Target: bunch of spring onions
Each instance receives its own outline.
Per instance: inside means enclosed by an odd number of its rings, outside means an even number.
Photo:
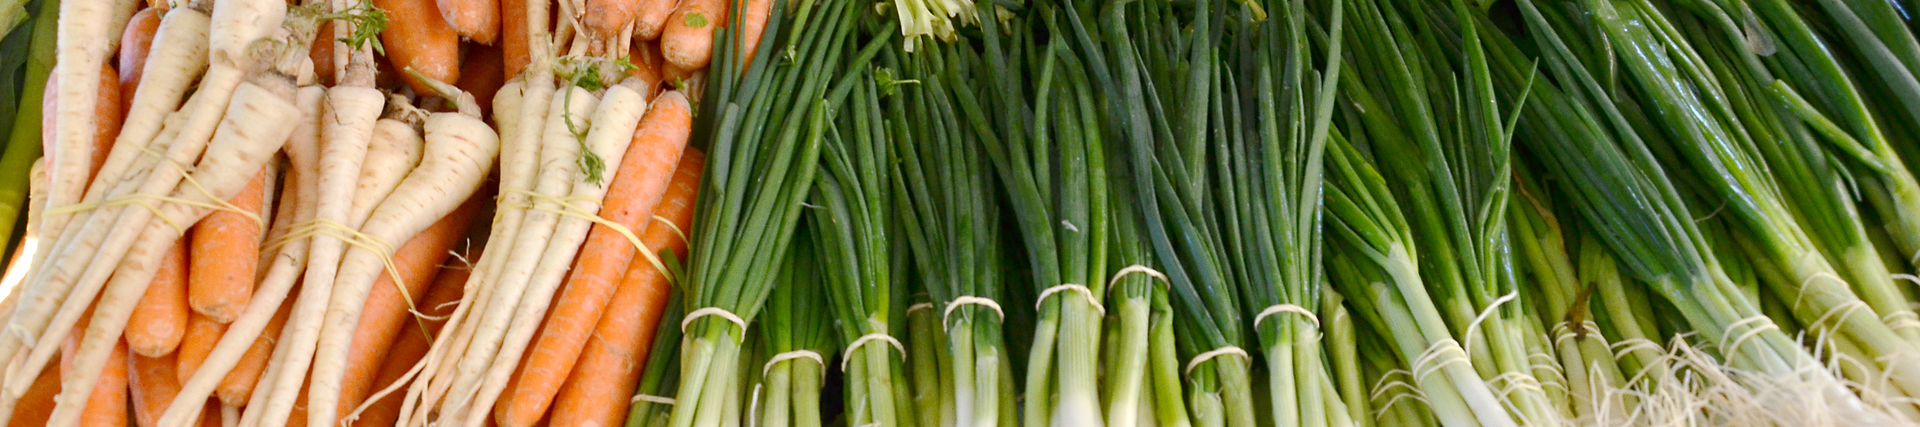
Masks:
[[[1333,387],[1332,378],[1321,355],[1321,215],[1323,155],[1330,128],[1337,82],[1342,78],[1341,38],[1327,41],[1324,70],[1314,70],[1307,35],[1309,12],[1305,1],[1273,2],[1265,21],[1227,20],[1221,51],[1223,69],[1215,75],[1216,100],[1211,104],[1213,138],[1208,149],[1220,218],[1224,263],[1247,306],[1266,362],[1274,425],[1343,426],[1354,422]],[[1324,24],[1334,33],[1343,33],[1345,4],[1334,2]]]
[[[919,418],[935,425],[977,426],[1016,423],[1013,374],[1002,330],[1006,309],[999,302],[1006,279],[1001,272],[1000,209],[993,194],[997,181],[987,157],[981,154],[984,143],[978,128],[966,127],[953,89],[967,82],[958,78],[968,64],[960,60],[959,50],[944,44],[920,44],[912,53],[898,48],[883,54],[890,68],[902,70],[890,96],[893,139],[899,160],[893,167],[896,214],[918,278],[928,297],[923,326],[913,330],[917,340],[945,338],[935,346],[945,351],[916,354],[915,380],[933,387],[918,387],[926,397]]]
[[[715,425],[726,419],[739,420],[738,390],[745,386],[738,367],[747,327],[766,301],[799,221],[803,203],[811,193],[829,112],[826,87],[846,69],[838,56],[846,50],[854,7],[842,0],[793,2],[774,8],[752,58],[745,58],[741,31],[729,28],[715,39],[720,48],[712,67],[720,72],[708,86],[703,108],[711,111],[698,134],[712,139],[711,164],[701,185],[716,195],[698,200],[690,265],[683,290],[687,308],[680,354],[680,379],[669,426]],[[776,57],[794,51],[797,55],[777,61]]]
[[[821,396],[826,374],[830,368],[826,361],[836,350],[830,313],[818,308],[827,305],[827,293],[816,267],[821,265],[808,245],[802,244],[794,247],[781,267],[765,312],[756,323],[760,350],[756,356],[744,359],[758,362],[742,364],[748,375],[759,375],[760,379],[751,387],[746,401],[750,404],[746,418],[757,421],[752,425],[815,427],[823,425],[821,410]],[[796,239],[811,237],[803,232]]]

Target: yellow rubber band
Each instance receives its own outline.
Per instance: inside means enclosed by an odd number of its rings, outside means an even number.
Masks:
[[[857,339],[848,345],[842,359],[841,368],[844,372],[848,369],[848,365],[859,349],[868,344],[874,342],[884,342],[900,352],[903,361],[906,357],[907,353],[902,343],[887,334],[878,332],[874,332],[862,336]]]
[[[991,299],[973,296],[961,296],[948,303],[945,308],[942,315],[942,324],[943,330],[947,328],[947,319],[951,319],[953,312],[962,306],[969,305],[978,305],[987,307],[994,311],[998,317],[998,321],[1004,321],[1005,316],[1004,312],[998,303]]]
[[[763,365],[763,376],[766,376],[770,369],[777,364],[785,361],[803,359],[810,360],[824,367],[824,358],[817,352],[805,349],[780,353],[773,356]]]
[[[731,312],[717,307],[704,307],[689,313],[682,319],[680,327],[685,334],[687,327],[695,320],[707,316],[712,316],[719,317],[730,322],[741,329],[744,337],[744,332],[748,329],[748,324],[745,320]]]
[[[1438,372],[1448,365],[1458,363],[1470,363],[1464,351],[1457,342],[1451,339],[1443,339],[1430,344],[1415,361],[1412,368],[1415,373],[1415,380],[1424,384],[1426,378]]]
[[[1215,358],[1226,355],[1234,355],[1251,360],[1250,355],[1244,350],[1236,346],[1230,345],[1208,351],[1197,355],[1189,361],[1183,370],[1184,375],[1191,376],[1191,371],[1200,365]]]
[[[654,251],[647,247],[631,229],[623,225],[587,211],[572,202],[582,202],[600,204],[598,200],[576,196],[562,198],[521,190],[512,191],[522,193],[532,199],[554,203],[566,208],[559,209],[543,206],[536,202],[530,202],[528,208],[590,221],[598,225],[604,226],[618,233],[632,244],[640,255],[665,277],[670,285],[675,281],[664,263]]]
[[[1085,297],[1087,301],[1100,315],[1104,317],[1105,313],[1104,307],[1100,304],[1098,299],[1094,294],[1092,290],[1082,285],[1070,283],[1066,283],[1047,288],[1040,293],[1036,299],[1036,310],[1040,309],[1052,295],[1062,292],[1076,292],[1081,294]]]
[[[674,399],[665,397],[650,395],[642,393],[644,394],[637,394],[630,399],[630,404],[642,402],[646,402],[665,405],[674,405],[678,402]]]
[[[1473,337],[1479,326],[1493,315],[1501,305],[1512,301],[1519,297],[1516,290],[1498,298],[1479,313],[1466,329],[1462,337],[1467,340],[1462,351],[1471,359],[1471,350],[1474,342]]]
[[[1135,264],[1124,268],[1115,273],[1109,282],[1109,289],[1113,288],[1118,281],[1130,274],[1144,274],[1156,279],[1165,287],[1170,286],[1170,282],[1168,278],[1165,274],[1147,266],[1139,264]]]

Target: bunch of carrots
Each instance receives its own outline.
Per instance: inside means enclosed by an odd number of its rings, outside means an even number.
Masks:
[[[313,0],[41,1],[30,27],[44,76],[21,89],[39,98],[16,115],[45,119],[8,129],[28,133],[30,151],[11,139],[0,166],[18,163],[31,192],[0,204],[0,230],[22,230],[3,277],[0,426],[535,425],[620,424],[670,293],[667,265],[685,250],[705,156],[689,145],[696,94],[713,50],[714,29],[731,15],[727,0],[603,0],[548,2],[513,0]],[[764,18],[767,0],[741,7],[741,23]]]

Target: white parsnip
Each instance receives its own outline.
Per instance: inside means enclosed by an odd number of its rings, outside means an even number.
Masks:
[[[105,62],[114,54],[119,35],[132,11],[134,0],[113,0],[109,1],[70,1],[61,3],[58,29],[55,74],[59,81],[54,89],[59,100],[55,113],[55,139],[50,156],[53,160],[48,166],[49,179],[49,206],[60,207],[79,203],[85,191],[91,166],[94,134],[99,124],[94,113],[101,81],[96,77]],[[43,221],[42,235],[59,235],[68,221],[69,215],[56,215]]]
[[[236,90],[231,106],[191,177],[196,186],[183,185],[171,192],[171,196],[193,202],[165,204],[158,209],[160,218],[142,226],[142,238],[121,262],[117,274],[97,304],[85,335],[74,357],[74,371],[63,377],[62,390],[48,425],[62,427],[75,425],[104,363],[124,328],[134,306],[139,300],[165,249],[181,236],[170,224],[192,224],[212,212],[203,204],[218,204],[238,194],[294,130],[284,125],[298,118],[301,112],[289,98],[293,95],[290,81],[273,81],[275,77],[267,76],[261,84],[245,83]]]
[[[562,199],[569,194],[575,177],[580,174],[580,142],[572,132],[591,128],[589,121],[600,100],[586,89],[570,86],[554,96],[541,139],[540,173],[533,190],[535,196],[521,224],[518,235],[506,252],[510,252],[495,283],[492,296],[481,316],[467,319],[478,323],[473,337],[460,357],[443,402],[438,403],[441,417],[457,417],[465,411],[477,391],[482,375],[498,352],[510,321],[544,251],[556,231]]]
[[[313,222],[318,229],[310,236],[308,265],[304,277],[305,286],[295,300],[292,313],[280,339],[289,341],[289,351],[272,359],[270,366],[279,365],[274,376],[263,376],[255,393],[268,393],[265,405],[247,405],[246,418],[257,418],[259,425],[283,425],[290,414],[311,362],[330,294],[330,284],[334,282],[346,245],[344,231],[332,227],[346,227],[355,184],[386,97],[376,88],[355,86],[337,86],[329,89],[321,123],[322,142],[319,169],[317,202]]]
[[[361,229],[377,206],[382,203],[421,161],[424,142],[418,124],[384,117],[377,122],[355,188],[347,221],[349,228]]]
[[[604,94],[585,137],[585,145],[606,167],[592,179],[585,173],[576,174],[571,182],[572,189],[567,199],[573,214],[562,217],[532,273],[525,292],[518,303],[499,350],[482,378],[481,387],[465,415],[464,424],[469,427],[479,427],[503,391],[540,323],[557,289],[595,223],[587,216],[597,216],[608,187],[608,181],[615,175],[647,105],[639,91],[627,86],[613,86]]]
[[[476,191],[489,173],[499,148],[498,135],[476,117],[458,113],[437,113],[425,120],[427,159],[382,201],[361,231],[375,240],[396,242],[408,239],[452,211]],[[332,287],[333,292],[311,377],[308,404],[309,425],[333,425],[338,411],[338,401],[355,330],[372,285],[384,274],[384,254],[354,246],[349,252]]]
[[[294,237],[280,243],[281,247],[241,316],[228,325],[228,329],[194,374],[184,383],[176,399],[162,416],[160,425],[164,427],[193,427],[194,414],[241,358],[263,331],[285,300],[306,266],[309,239]],[[294,98],[300,114],[286,143],[286,150],[291,168],[288,180],[295,189],[295,222],[306,221],[314,210],[313,202],[317,197],[317,185],[320,119],[325,89],[315,86],[299,88]]]

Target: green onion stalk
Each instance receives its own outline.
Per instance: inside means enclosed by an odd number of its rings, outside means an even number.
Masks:
[[[1628,78],[1621,82],[1648,116],[1648,127],[1666,137],[1648,140],[1680,155],[1666,157],[1670,167],[1688,165],[1711,201],[1724,204],[1739,238],[1761,251],[1756,263],[1772,264],[1785,280],[1771,283],[1786,288],[1778,292],[1792,298],[1794,315],[1809,325],[1832,319],[1835,332],[1862,346],[1866,356],[1885,366],[1910,366],[1920,362],[1920,350],[1875,316],[1833,315],[1863,304],[1816,244],[1840,240],[1839,248],[1865,241],[1863,232],[1848,233],[1845,224],[1803,226],[1799,221],[1837,221],[1846,214],[1828,211],[1795,216],[1797,206],[1786,201],[1787,196],[1801,201],[1820,191],[1840,191],[1822,176],[1805,170],[1806,162],[1768,160],[1797,159],[1805,154],[1789,152],[1768,155],[1767,150],[1787,150],[1795,148],[1755,143],[1793,136],[1779,134],[1780,121],[1744,101],[1753,76],[1716,76],[1712,63],[1726,61],[1709,46],[1705,55],[1697,51],[1667,14],[1646,1],[1614,2],[1594,0],[1583,2],[1590,24],[1610,39]],[[1841,259],[1852,280],[1880,280],[1884,285],[1864,285],[1865,305],[1891,311],[1904,309],[1904,297],[1892,289],[1890,276],[1883,271],[1859,273],[1853,269],[1874,270],[1883,264],[1849,256]],[[1892,381],[1911,394],[1920,390],[1920,372],[1904,373],[1892,371]],[[1789,187],[1784,191],[1769,172],[1786,172]],[[1720,66],[1730,72],[1754,72],[1757,67]],[[1730,345],[1721,347],[1726,351],[1739,351]]]
[[[20,79],[18,106],[13,117],[4,118],[11,121],[4,152],[0,152],[0,244],[12,248],[25,245],[23,238],[20,245],[14,245],[16,226],[29,205],[28,198],[32,165],[42,156],[41,116],[52,112],[43,111],[42,99],[48,78],[53,69],[56,49],[59,1],[41,0],[32,22],[30,34],[8,36],[8,38],[26,36],[29,44],[24,60],[23,76],[5,76]],[[10,257],[15,249],[2,250]],[[0,100],[0,102],[15,102],[15,100]]]
[[[1305,21],[1310,18],[1305,0],[1270,4],[1273,13],[1266,21],[1226,20],[1218,91],[1213,103],[1214,185],[1224,223],[1225,259],[1251,312],[1259,313],[1252,320],[1266,360],[1272,423],[1287,426],[1347,426],[1353,423],[1335,389],[1323,359],[1321,306],[1321,249],[1322,161],[1342,65],[1341,38],[1328,41],[1324,74],[1312,68]],[[1344,4],[1333,3],[1329,31],[1342,33]]]
[[[649,352],[624,425],[628,427],[664,427],[669,425],[673,404],[670,396],[676,396],[681,372],[678,366],[682,333],[679,324],[686,312],[677,286],[668,293],[668,302],[654,333]]]
[[[671,422],[672,427],[708,426],[740,421],[740,413],[728,413],[728,401],[737,400],[744,385],[738,367],[748,322],[753,320],[768,297],[814,181],[830,114],[828,106],[840,103],[827,90],[828,83],[849,68],[841,59],[862,9],[848,0],[803,0],[774,7],[750,67],[746,65],[737,25],[724,28],[716,33],[715,75],[701,104],[705,118],[696,123],[696,139],[709,145],[710,165],[701,185],[715,195],[698,200],[690,269],[684,289],[688,318],[681,353],[682,372]],[[844,99],[845,90],[832,94]]]
[[[853,425],[904,425],[915,420],[905,365],[906,348],[896,336],[904,336],[905,322],[897,305],[907,299],[895,287],[891,220],[891,172],[885,167],[893,158],[891,142],[878,100],[878,88],[865,67],[856,70],[847,104],[834,103],[833,119],[821,159],[822,174],[811,198],[810,228],[821,271],[827,271],[824,287],[845,352],[840,362],[846,375],[847,420]]]
[[[1645,287],[1623,275],[1613,254],[1591,231],[1577,233],[1573,249],[1579,281],[1593,290],[1587,291],[1594,310],[1590,311],[1601,336],[1612,340],[1609,346],[1619,370],[1631,387],[1649,389],[1674,377],[1662,343],[1663,336],[1652,321],[1655,317]]]
[[[1372,248],[1378,264],[1420,276],[1421,282],[1399,283],[1399,293],[1408,299],[1427,299],[1438,315],[1435,334],[1428,338],[1434,349],[1406,362],[1419,374],[1433,364],[1463,365],[1499,391],[1497,397],[1511,409],[1511,421],[1523,424],[1558,424],[1567,418],[1565,401],[1548,394],[1545,384],[1558,384],[1558,373],[1545,369],[1546,382],[1534,372],[1535,353],[1547,358],[1543,336],[1527,325],[1536,323],[1515,282],[1511,239],[1505,222],[1512,177],[1510,157],[1511,118],[1503,117],[1502,104],[1524,104],[1525,98],[1506,100],[1497,97],[1469,4],[1452,1],[1453,15],[1430,12],[1426,19],[1419,13],[1423,3],[1399,4],[1355,0],[1359,20],[1345,36],[1353,47],[1348,76],[1340,81],[1351,112],[1343,130],[1375,151],[1372,156],[1408,221],[1406,249],[1415,265],[1393,266],[1391,242],[1373,236],[1363,247]],[[1441,48],[1434,37],[1446,23],[1464,28],[1460,47]],[[1461,390],[1474,414],[1483,423],[1507,421],[1474,404],[1477,390]],[[1408,288],[1424,283],[1423,295],[1414,294]],[[1445,11],[1444,3],[1432,2],[1425,5]],[[1470,380],[1455,378],[1456,387]]]
[[[923,44],[914,53],[899,49],[886,51],[882,60],[903,71],[904,80],[890,88],[890,125],[896,152],[891,181],[896,212],[918,276],[930,298],[926,309],[917,311],[938,328],[928,328],[927,333],[944,338],[944,351],[923,356],[945,362],[919,361],[915,381],[936,382],[946,387],[935,391],[940,425],[967,426],[993,426],[1011,419],[1016,412],[1012,383],[1002,381],[1012,375],[1002,332],[1006,313],[1000,304],[1005,278],[1001,276],[1000,211],[996,196],[996,181],[987,157],[981,154],[984,138],[963,119],[955,100],[956,88],[972,87],[947,75],[966,65],[958,60],[961,47],[945,44]]]
[[[1360,362],[1357,325],[1345,303],[1345,297],[1326,284],[1322,283],[1320,309],[1323,315],[1324,347],[1334,390],[1328,399],[1341,399],[1340,407],[1346,410],[1346,417],[1354,426],[1365,427],[1373,426],[1372,407]]]
[[[1538,174],[1521,162],[1516,171],[1519,192],[1508,213],[1516,250],[1525,260],[1525,270],[1533,285],[1522,289],[1537,299],[1541,325],[1548,325],[1558,364],[1565,374],[1570,403],[1575,416],[1589,420],[1627,420],[1630,408],[1637,406],[1637,396],[1623,393],[1614,398],[1609,392],[1626,389],[1627,383],[1607,338],[1594,318],[1594,290],[1591,283],[1579,280],[1567,235],[1555,210],[1554,199],[1539,182]]]
[[[752,374],[758,374],[761,378],[747,399],[753,406],[749,416],[758,420],[750,425],[766,427],[818,427],[823,425],[820,401],[828,360],[837,350],[831,325],[832,319],[825,310],[827,290],[822,283],[816,267],[820,265],[808,245],[802,244],[790,251],[773,288],[766,312],[757,322],[763,327],[757,329],[763,354],[758,363],[742,364]],[[799,239],[808,239],[803,230]]]
[[[940,313],[923,287],[916,283],[916,292],[910,299],[911,304],[906,312],[908,327],[906,345],[908,349],[907,361],[910,365],[911,387],[915,418],[914,427],[939,427],[951,421],[955,415],[952,399],[949,394],[954,388],[950,355],[948,351],[948,338],[941,324]],[[910,271],[904,268],[896,271]]]
[[[1694,220],[1694,216],[1635,124],[1629,121],[1611,91],[1603,88],[1589,66],[1562,38],[1583,28],[1556,28],[1530,0],[1519,2],[1531,35],[1561,88],[1554,83],[1533,82],[1511,47],[1494,49],[1501,91],[1510,97],[1525,93],[1537,102],[1528,103],[1520,126],[1530,153],[1561,178],[1583,223],[1590,225],[1632,276],[1659,292],[1684,321],[1718,346],[1731,364],[1759,375],[1807,382],[1813,386],[1795,391],[1815,394],[1848,416],[1866,415],[1858,398],[1838,385],[1810,354],[1778,329],[1726,274]],[[1805,293],[1807,302],[1850,296],[1843,285],[1837,292]],[[1652,67],[1642,60],[1666,61],[1664,54],[1620,60],[1630,68]],[[1618,10],[1602,5],[1587,18],[1606,20],[1621,18]],[[1615,39],[1620,50],[1658,46]],[[1905,343],[1874,319],[1889,341]],[[1615,27],[1615,32],[1630,33],[1641,29]],[[1727,212],[1735,216],[1753,212]]]
[[[1348,383],[1348,377],[1359,377],[1368,384],[1365,394],[1346,394],[1347,398],[1363,397],[1365,404],[1355,406],[1369,409],[1364,418],[1356,418],[1356,424],[1366,424],[1363,419],[1379,425],[1439,425],[1437,417],[1462,415],[1457,410],[1464,405],[1459,393],[1451,389],[1447,377],[1436,372],[1430,381],[1417,376],[1400,361],[1415,360],[1424,351],[1418,334],[1394,333],[1393,322],[1408,321],[1411,315],[1393,292],[1386,271],[1373,265],[1365,253],[1342,239],[1329,239],[1324,265],[1331,287],[1326,293],[1339,296],[1344,303],[1336,313],[1349,313],[1349,327],[1345,335],[1339,334],[1340,328],[1328,327],[1329,354],[1340,354],[1351,346],[1358,359],[1333,359],[1335,371]],[[1339,145],[1330,145],[1332,155],[1338,156],[1345,150]],[[1337,158],[1330,158],[1329,167],[1338,167]],[[1443,386],[1432,393],[1424,391],[1431,386]],[[1463,425],[1479,425],[1468,417]],[[1343,384],[1343,388],[1355,388],[1360,384]],[[1437,408],[1433,406],[1436,401],[1448,406]],[[1328,192],[1337,191],[1336,187],[1328,186]]]
[[[1780,142],[1802,142],[1798,155],[1779,161],[1785,163],[1805,162],[1811,173],[1865,178],[1846,180],[1860,184],[1857,192],[1886,224],[1884,229],[1908,263],[1920,249],[1920,187],[1868,107],[1866,99],[1828,43],[1791,5],[1781,0],[1758,0],[1736,3],[1723,0],[1695,7],[1704,20],[1720,27],[1719,51],[1738,58],[1732,65],[1746,65],[1748,79],[1740,80],[1752,94],[1746,96],[1778,102],[1777,127],[1794,137]],[[1852,213],[1847,196],[1855,192],[1835,177],[1809,181],[1826,184],[1823,197],[1810,197],[1804,200],[1840,207],[1801,207],[1807,216],[1825,220],[1806,221],[1825,241],[1829,257],[1840,261],[1844,273],[1884,320],[1910,342],[1920,342],[1920,320],[1908,306],[1908,296],[1900,295],[1859,214]],[[1730,27],[1734,15],[1752,17],[1744,27]],[[1727,39],[1723,36],[1752,32],[1752,38]],[[1800,194],[1792,194],[1789,201],[1802,201]],[[1781,176],[1783,183],[1800,177]],[[1765,149],[1769,140],[1756,140]],[[1789,192],[1802,186],[1787,184]],[[1911,268],[1904,262],[1899,272]]]
[[[1204,0],[1176,5],[1164,2],[1107,2],[1103,4],[1077,4],[1064,8],[1074,47],[1096,87],[1105,98],[1108,121],[1100,135],[1117,140],[1123,165],[1114,174],[1138,190],[1132,206],[1145,230],[1154,257],[1167,276],[1180,334],[1191,339],[1175,342],[1186,362],[1188,410],[1197,426],[1255,425],[1254,395],[1240,300],[1223,260],[1218,200],[1205,196],[1209,176],[1205,170],[1213,95],[1219,82],[1214,67],[1218,55],[1214,22],[1225,17],[1228,8]],[[1097,24],[1090,27],[1082,15],[1098,14]],[[1175,22],[1192,22],[1189,30]]]
[[[1015,31],[1007,37],[999,27],[1025,28],[1029,19],[1016,14],[1011,20],[982,20],[983,51],[957,50],[963,57],[946,70],[955,88],[978,87],[983,91],[954,90],[957,104],[978,137],[1006,195],[1032,272],[1033,286],[1038,294],[1033,343],[1026,362],[1024,425],[1084,426],[1105,424],[1098,382],[1101,329],[1108,273],[1108,252],[1112,232],[1104,140],[1099,133],[1102,113],[1094,106],[1094,94],[1073,58],[1063,52],[1064,38],[1053,32],[1055,44],[1037,45],[1029,31]],[[1038,64],[1040,76],[1031,88],[1021,71]],[[995,4],[981,2],[977,13],[994,13]],[[1066,68],[1056,79],[1056,67]]]
[[[1191,426],[1182,393],[1181,368],[1175,337],[1174,311],[1170,299],[1168,282],[1162,273],[1150,266],[1154,264],[1145,244],[1146,236],[1140,226],[1136,214],[1124,205],[1114,204],[1111,208],[1114,227],[1111,254],[1115,265],[1123,265],[1108,282],[1109,311],[1101,356],[1105,384],[1102,388],[1108,427],[1151,425],[1166,427]],[[1129,200],[1133,190],[1127,180],[1109,180],[1114,200]],[[1120,168],[1119,159],[1109,157],[1109,168]]]
[[[1887,128],[1887,138],[1894,138],[1898,135],[1908,135],[1920,125],[1920,74],[1920,46],[1906,17],[1911,13],[1896,2],[1876,0],[1812,0],[1818,8],[1804,7],[1795,8],[1818,30],[1834,42],[1828,47],[1840,50],[1839,55],[1848,58],[1850,74],[1858,77],[1868,103],[1875,115]],[[1908,163],[1920,161],[1920,150],[1910,144],[1900,144],[1895,147]],[[1903,229],[1898,232],[1911,232],[1916,230]]]

